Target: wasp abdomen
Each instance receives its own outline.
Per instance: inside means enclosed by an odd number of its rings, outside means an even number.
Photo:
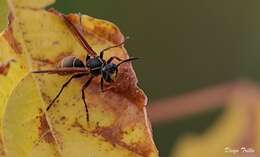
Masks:
[[[79,59],[73,56],[67,56],[69,57],[65,57],[61,62],[61,67],[85,67],[84,63]]]

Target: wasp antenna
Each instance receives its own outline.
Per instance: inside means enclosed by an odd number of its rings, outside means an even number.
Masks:
[[[130,58],[123,61],[118,64],[117,65],[118,68],[121,64],[128,62],[139,59],[141,58],[132,57],[134,58]]]
[[[127,40],[131,38],[128,36],[126,37],[125,37],[124,41],[116,45],[109,47],[106,48],[99,52],[102,53],[110,49],[114,48],[119,47],[126,43]]]

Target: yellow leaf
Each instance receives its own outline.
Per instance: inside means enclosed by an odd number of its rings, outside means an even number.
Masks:
[[[0,12],[0,32],[5,28],[7,24],[7,20],[8,10],[7,1],[5,0],[0,0],[1,11]]]
[[[87,123],[85,110],[83,102],[81,98],[81,87],[89,77],[75,80],[67,86],[62,94],[49,111],[46,113],[46,108],[51,101],[57,94],[64,83],[71,76],[63,75],[37,74],[31,74],[30,71],[35,70],[52,69],[57,67],[63,57],[74,55],[84,61],[87,54],[67,26],[62,18],[56,14],[42,9],[53,1],[43,0],[39,1],[33,0],[26,0],[18,1],[14,0],[9,2],[11,9],[11,13],[9,17],[9,27],[1,37],[0,50],[4,53],[2,61],[4,62],[14,58],[15,62],[10,64],[7,75],[0,75],[1,90],[3,95],[0,99],[1,107],[4,112],[3,123],[3,140],[7,156],[14,157],[57,157],[82,157],[105,156],[117,157],[128,156],[157,157],[158,153],[153,141],[148,119],[146,113],[146,106],[147,101],[143,91],[136,86],[137,80],[131,64],[123,64],[119,69],[118,76],[114,85],[114,88],[104,93],[100,92],[99,85],[99,78],[95,78],[90,86],[85,90],[86,100],[89,110],[91,122]],[[81,17],[75,14],[67,16],[73,24],[83,31],[84,36],[94,50],[97,52],[109,46],[115,45],[123,41],[124,37],[115,25],[106,21],[96,19],[85,15]],[[124,59],[128,58],[126,50],[121,47],[117,47],[106,52],[104,58],[107,59],[112,56],[116,56]],[[2,88],[2,83],[8,85],[6,89]]]
[[[8,99],[11,94],[12,91],[18,83],[25,75],[28,71],[28,67],[26,62],[25,61],[25,55],[21,54],[14,50],[18,50],[19,44],[14,40],[12,38],[13,31],[11,30],[9,26],[4,32],[0,33],[0,121],[1,119],[0,126],[0,137],[4,136],[3,135],[2,128],[3,127],[2,123],[2,119],[6,105]],[[1,22],[4,22],[4,19],[8,17],[4,14],[5,10],[7,13],[7,8],[4,1],[1,1],[1,12],[3,16],[1,16]],[[3,144],[3,140],[4,139],[0,138],[0,156],[5,156],[5,150]]]
[[[180,139],[180,140],[175,148],[172,152],[171,157],[186,157],[190,156],[195,157],[230,157],[237,156],[235,157],[250,156],[257,156],[260,149],[259,144],[259,116],[260,111],[259,104],[254,104],[257,102],[253,102],[260,97],[253,97],[256,95],[250,94],[252,95],[249,99],[247,93],[243,93],[248,97],[240,96],[235,96],[226,108],[225,112],[218,120],[214,126],[207,130],[204,134],[199,136],[193,135],[188,135]]]
[[[22,54],[19,59],[13,50],[8,44],[5,37],[1,36],[3,37],[0,37],[0,65],[1,63],[0,72],[0,112],[1,122],[3,116],[7,101],[10,96],[12,91],[20,80],[23,78],[26,73],[26,65],[21,61],[24,57]],[[1,144],[0,149],[3,155],[4,153],[4,149]],[[0,130],[0,135],[2,135],[2,121],[0,124],[1,129]],[[0,140],[2,144],[2,137]],[[1,71],[1,67],[3,68]]]
[[[12,7],[19,8],[36,9],[40,9],[45,7],[55,2],[55,0],[7,0],[9,1],[9,5]]]

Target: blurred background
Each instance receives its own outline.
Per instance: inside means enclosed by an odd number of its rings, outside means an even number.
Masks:
[[[148,96],[151,105],[168,98],[182,95],[193,91],[220,84],[224,82],[241,79],[247,79],[256,81],[260,80],[260,73],[259,69],[260,65],[260,16],[260,1],[254,0],[195,0],[166,0],[162,1],[146,0],[139,1],[135,0],[127,0],[123,1],[117,0],[108,1],[98,0],[93,1],[77,0],[69,1],[57,0],[56,4],[51,6],[64,13],[79,12],[98,18],[105,19],[114,23],[119,27],[124,34],[131,37],[126,46],[130,55],[144,58],[138,62],[135,62],[134,66],[139,79],[139,84],[144,90]],[[187,135],[202,136],[217,125],[223,119],[223,115],[227,114],[226,109],[223,104],[219,104],[219,106],[206,111],[195,113],[197,114],[188,115],[165,122],[156,122],[153,126],[154,139],[162,157],[177,156],[184,156],[177,153],[180,148],[179,143],[184,143],[181,139]],[[229,103],[225,101],[220,101],[217,103]],[[219,151],[224,152],[224,147]],[[257,140],[260,141],[259,135]]]

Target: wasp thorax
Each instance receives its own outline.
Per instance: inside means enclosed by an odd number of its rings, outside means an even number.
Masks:
[[[67,56],[69,57],[65,57],[61,62],[61,65],[59,66],[64,67],[85,67],[84,63],[79,59],[73,56]]]
[[[94,58],[90,58],[89,61],[88,59],[86,64],[87,68],[89,68],[92,75],[96,76],[100,74],[101,72],[102,67],[104,63],[104,62],[100,57],[96,57]]]
[[[102,77],[103,77],[105,81],[109,82],[113,82],[115,80],[117,72],[117,65],[113,64],[115,63],[110,63],[108,64],[107,64],[103,67],[101,71],[102,75]]]

